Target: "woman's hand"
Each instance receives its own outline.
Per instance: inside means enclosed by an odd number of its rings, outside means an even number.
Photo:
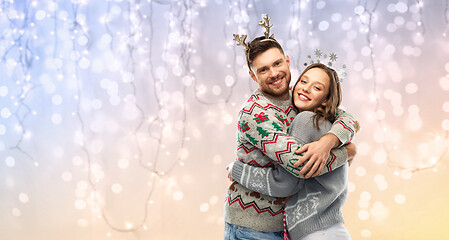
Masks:
[[[232,162],[228,165],[227,164],[226,170],[228,170],[228,179],[232,182],[234,182],[234,180],[231,175],[232,171],[232,166],[233,168],[234,161]]]

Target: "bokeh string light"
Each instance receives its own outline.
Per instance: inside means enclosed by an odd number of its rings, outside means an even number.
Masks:
[[[374,113],[378,113],[381,109],[380,105],[381,103],[381,98],[378,87],[378,77],[377,72],[382,71],[382,68],[376,66],[376,58],[374,46],[374,42],[378,35],[379,34],[373,34],[373,22],[377,22],[379,16],[375,14],[379,5],[379,1],[375,2],[372,10],[368,10],[368,1],[366,1],[363,6],[359,5],[355,11],[361,24],[365,25],[366,33],[366,40],[368,47],[372,73],[373,84],[371,98],[374,99],[375,105]],[[394,147],[390,147],[386,141],[381,141],[384,150],[385,150],[388,163],[391,167],[398,169],[395,173],[397,175],[406,175],[409,173],[417,172],[422,170],[433,169],[442,161],[448,152],[447,147],[444,147],[438,157],[430,157],[429,163],[424,165],[420,164],[412,167],[404,167],[401,162],[395,161],[391,154],[395,151]],[[422,11],[423,5],[422,1],[417,0],[416,4],[408,6],[406,2],[399,2],[395,4],[392,3],[387,6],[391,12],[406,13],[408,9],[410,9],[412,17],[421,30],[420,32],[416,33],[415,37],[424,38],[425,30],[424,24],[422,21]],[[377,121],[383,134],[386,135],[388,131],[385,123],[385,119],[381,118],[377,118]],[[444,137],[442,141],[447,145],[449,141],[447,130],[443,134]],[[426,160],[420,160],[417,162],[426,162]]]
[[[291,15],[290,24],[288,35],[288,40],[286,44],[287,49],[289,49],[289,54],[292,58],[296,60],[296,64],[290,67],[293,73],[298,73],[300,65],[299,59],[301,59],[301,30],[300,32],[301,26],[301,7],[303,6],[301,1],[292,1],[290,11],[290,17]],[[297,51],[291,51],[295,49]]]
[[[225,27],[224,32],[224,38],[228,39],[227,46],[231,49],[233,53],[232,58],[232,70],[233,76],[230,75],[226,76],[225,83],[228,87],[234,88],[237,84],[240,79],[245,79],[246,74],[245,70],[247,70],[246,61],[243,54],[241,49],[235,46],[235,42],[227,36],[232,36],[232,34],[245,34],[249,36],[249,40],[256,37],[258,29],[251,26],[250,21],[251,17],[257,18],[255,9],[256,5],[254,0],[234,0],[229,2],[229,6],[227,14]],[[248,79],[248,86],[251,92],[254,90],[254,85],[252,84],[252,80]]]
[[[445,22],[445,29],[442,35],[444,36],[442,37],[446,37],[447,35],[447,33],[449,29],[449,0],[447,0],[445,1],[444,10],[444,17],[443,15]]]
[[[360,118],[368,137],[360,145],[362,156],[380,156],[377,164],[390,166],[389,170],[406,180],[415,173],[430,169],[436,170],[447,157],[449,137],[449,102],[443,98],[443,120],[422,115],[426,107],[418,99],[428,93],[419,78],[420,68],[430,69],[440,75],[440,85],[434,89],[435,96],[448,91],[449,63],[437,53],[433,60],[438,66],[423,66],[419,58],[429,50],[435,30],[444,42],[449,26],[449,0],[437,1],[443,14],[438,20],[428,17],[430,11],[435,9],[435,2],[416,0],[388,2],[360,0],[355,1],[292,0],[287,4],[281,1],[265,2],[250,0],[215,1],[111,0],[101,2],[82,0],[58,1],[21,1],[8,0],[0,2],[0,70],[3,74],[0,85],[0,153],[4,160],[6,180],[0,183],[8,192],[3,198],[14,199],[4,205],[18,222],[30,217],[25,204],[37,206],[39,191],[28,188],[15,173],[19,168],[36,179],[53,180],[56,188],[60,181],[48,178],[47,173],[57,171],[65,186],[73,192],[68,205],[75,220],[68,219],[81,228],[105,225],[106,236],[120,238],[119,233],[149,234],[157,216],[152,215],[151,207],[160,204],[156,198],[161,195],[185,208],[191,208],[190,199],[184,201],[184,188],[193,188],[182,182],[193,178],[186,175],[177,176],[177,167],[183,166],[182,171],[195,165],[189,156],[200,150],[190,145],[209,145],[212,141],[201,139],[201,134],[211,130],[205,122],[215,122],[209,118],[196,130],[196,119],[210,116],[201,112],[204,108],[213,116],[226,116],[213,124],[216,129],[233,130],[237,107],[257,86],[249,76],[242,50],[232,42],[232,33],[247,34],[251,38],[262,35],[262,30],[255,24],[266,11],[275,23],[275,35],[292,59],[292,79],[299,75],[303,56],[322,46],[335,47],[340,59],[350,66],[345,87],[345,99],[356,99],[348,103],[350,113],[360,104],[364,104],[363,109],[353,114]],[[375,196],[377,190],[383,191],[394,184],[388,174],[364,169],[372,163],[359,161],[360,166],[354,169],[355,177],[373,174],[375,186],[371,188],[351,183],[352,195],[360,189],[358,216],[361,221],[386,218],[391,205]],[[200,214],[221,215],[222,208],[214,210],[212,204],[199,204]],[[410,201],[412,195],[396,192],[391,196],[398,205]],[[423,127],[430,122],[439,128],[423,135],[423,141],[412,139],[428,129]],[[400,142],[417,148],[418,155],[399,156],[407,151]],[[129,214],[122,216],[117,204],[127,194],[134,196],[121,205]],[[218,35],[212,34],[206,30],[210,23],[219,27]],[[378,125],[379,133],[363,124],[372,120]],[[374,227],[357,232],[366,238]],[[210,202],[217,202],[221,193],[214,192]],[[222,168],[220,161],[213,161],[213,167]],[[351,88],[358,88],[355,96],[350,96]],[[210,19],[214,10],[222,14]],[[204,195],[217,190],[206,189]],[[441,99],[435,99],[439,108]],[[201,150],[208,157],[208,150]],[[206,78],[209,73],[214,79]],[[200,143],[191,144],[193,139]]]
[[[53,30],[50,34],[53,38],[51,63],[56,71],[57,79],[70,78],[76,82],[76,110],[73,114],[78,119],[80,130],[77,140],[85,156],[87,163],[87,181],[92,189],[92,194],[88,197],[93,199],[93,212],[98,214],[113,230],[124,232],[135,231],[143,227],[147,219],[147,207],[156,182],[156,176],[162,179],[171,172],[176,165],[183,165],[186,135],[185,128],[186,120],[186,86],[183,86],[181,106],[183,112],[180,123],[181,129],[179,150],[174,162],[163,170],[158,169],[161,151],[164,146],[165,133],[155,134],[153,128],[166,129],[171,124],[166,121],[168,110],[163,107],[167,99],[162,99],[160,95],[166,93],[163,88],[165,79],[155,75],[152,60],[152,51],[147,51],[150,55],[147,59],[154,82],[152,95],[156,97],[156,118],[144,112],[144,107],[139,105],[139,101],[134,100],[138,97],[137,88],[132,79],[138,75],[139,67],[149,66],[144,64],[140,64],[134,59],[142,58],[141,40],[143,36],[142,26],[148,16],[140,13],[141,9],[140,1],[124,3],[123,9],[116,4],[108,3],[108,13],[99,20],[104,24],[107,34],[103,36],[112,54],[117,47],[116,53],[121,55],[123,61],[119,64],[124,67],[118,74],[124,82],[131,86],[130,92],[124,100],[132,103],[137,110],[139,118],[132,134],[137,147],[137,152],[134,156],[141,166],[149,172],[152,179],[149,183],[150,187],[143,208],[144,216],[138,224],[127,224],[123,227],[114,226],[103,206],[104,200],[97,185],[100,180],[98,176],[98,161],[89,146],[96,137],[86,123],[90,120],[86,115],[83,104],[90,96],[84,93],[86,83],[86,71],[92,64],[89,48],[94,44],[92,33],[87,26],[85,14],[79,13],[80,9],[85,9],[85,2],[73,1],[66,6],[51,2],[44,3],[28,2],[22,6],[18,2],[11,1],[2,3],[2,12],[7,9],[6,18],[9,20],[12,40],[3,36],[3,43],[12,43],[3,53],[3,61],[13,67],[17,64],[12,61],[16,58],[20,60],[19,65],[23,73],[9,74],[16,78],[21,78],[25,80],[17,80],[20,90],[15,103],[17,109],[13,114],[17,119],[16,127],[19,134],[19,141],[10,148],[18,150],[32,160],[33,156],[21,147],[22,139],[29,138],[30,134],[27,130],[24,122],[33,109],[25,103],[27,95],[35,87],[30,81],[30,75],[29,71],[33,57],[40,59],[32,54],[31,34],[27,34],[28,27],[35,25],[28,16],[34,16],[37,20],[52,19],[54,24]],[[149,1],[148,4],[151,20],[153,4],[161,4],[170,5],[170,16],[171,20],[169,34],[181,34],[174,41],[165,43],[175,45],[172,50],[169,45],[165,50],[165,54],[178,54],[178,46],[181,53],[179,62],[173,62],[167,57],[165,69],[184,67],[184,72],[191,73],[193,79],[194,70],[190,65],[190,57],[192,53],[193,31],[192,23],[195,15],[195,3],[189,3]],[[156,150],[152,157],[144,157],[140,140],[142,128],[148,123],[143,139],[147,137],[155,140],[157,144]],[[110,22],[122,11],[127,12],[124,22],[128,24],[128,32],[113,31]],[[67,45],[59,40],[65,29],[69,32],[72,47],[71,56],[67,57],[63,53]],[[75,70],[70,74],[65,74],[62,62],[71,60],[75,62]],[[154,25],[150,19],[150,36],[144,40],[149,41],[149,48],[154,47],[151,41],[154,37],[153,31]],[[68,7],[72,12],[65,12],[56,11],[58,7]],[[110,100],[114,105],[118,105],[118,96],[111,96]],[[45,9],[48,5],[53,15],[46,14]],[[102,81],[102,85],[107,85],[109,81]],[[180,78],[182,74],[178,73],[175,77]],[[96,105],[101,106],[101,102],[96,101]],[[3,112],[10,111],[5,107]],[[11,53],[18,55],[10,57]]]
[[[170,175],[175,166],[184,164],[183,160],[185,153],[186,129],[186,109],[187,104],[185,99],[187,84],[182,84],[181,99],[175,99],[180,101],[182,116],[180,122],[181,127],[179,150],[175,160],[163,170],[159,167],[163,152],[166,148],[164,142],[167,137],[163,131],[172,125],[166,121],[169,111],[166,107],[168,101],[165,89],[168,77],[165,69],[173,69],[173,78],[189,78],[194,80],[194,72],[190,65],[190,57],[194,50],[191,45],[193,41],[192,24],[195,13],[196,3],[167,2],[153,1],[146,6],[137,1],[125,3],[127,15],[128,33],[118,32],[114,33],[110,24],[110,15],[106,16],[107,21],[105,25],[109,36],[119,36],[119,38],[112,37],[110,50],[116,47],[123,51],[126,60],[125,67],[131,70],[120,72],[123,79],[134,79],[142,68],[149,67],[148,71],[154,83],[150,95],[155,97],[156,112],[155,116],[151,116],[144,112],[144,107],[139,105],[137,99],[130,99],[139,113],[139,119],[134,130],[131,135],[134,136],[137,148],[137,153],[134,157],[141,167],[149,172],[152,180],[148,182],[149,188],[142,207],[143,216],[140,220],[125,223],[122,227],[115,226],[107,215],[106,211],[102,206],[101,200],[96,200],[101,209],[101,217],[111,229],[121,232],[134,232],[141,229],[148,230],[146,224],[148,217],[148,204],[154,203],[151,199],[158,178],[163,182],[165,177]],[[166,56],[163,68],[155,69],[153,62],[153,52],[155,35],[153,17],[155,4],[167,5],[170,9],[169,14],[165,16],[169,21],[168,36],[174,36],[166,42],[162,55]],[[143,146],[148,143],[147,138],[152,139],[156,142],[155,152],[149,157],[144,156]],[[133,98],[138,98],[137,88],[133,80],[129,80]],[[144,24],[149,18],[149,36],[145,36]],[[121,11],[117,6],[108,6],[111,14]],[[148,42],[148,51],[139,47],[142,43],[141,40]],[[92,188],[97,192],[95,182],[89,181]],[[149,15],[141,12],[148,7]],[[153,132],[155,128],[160,130],[159,134]],[[88,168],[92,169],[91,162]],[[88,175],[92,175],[91,169]],[[148,54],[146,58],[143,53]],[[170,155],[169,151],[164,153]]]
[[[19,11],[16,11],[15,6],[13,1],[4,1],[0,11],[1,17],[6,19],[6,29],[0,39],[2,60],[7,68],[3,71],[10,80],[15,81],[15,88],[11,85],[7,85],[3,87],[6,96],[7,91],[17,95],[11,97],[12,106],[2,108],[1,111],[2,118],[7,119],[12,115],[18,121],[8,129],[15,129],[19,134],[15,144],[11,144],[10,149],[18,151],[34,163],[35,167],[39,165],[32,155],[22,147],[23,140],[32,138],[32,132],[26,127],[25,122],[29,118],[30,114],[35,115],[36,113],[27,103],[27,98],[36,87],[31,76],[30,69],[34,61],[39,59],[34,56],[32,47],[33,41],[36,37],[33,33],[34,24],[29,17],[28,11],[32,11],[32,7],[30,3],[26,2],[22,6],[18,5]]]
[[[113,21],[114,12],[123,10],[116,5],[112,6],[111,2],[108,2],[108,14],[102,19],[109,37],[117,35],[119,40],[115,43],[115,37],[110,38],[109,49],[112,53],[114,46],[118,44],[119,53],[123,54],[125,61],[123,61],[124,69],[119,72],[119,76],[127,83],[131,86],[131,97],[128,95],[127,97],[137,109],[139,117],[138,126],[142,125],[146,120],[144,111],[137,101],[133,101],[133,97],[137,97],[136,86],[132,80],[136,74],[136,68],[141,67],[135,60],[136,56],[140,49],[136,47],[136,43],[140,40],[141,35],[141,31],[140,27],[143,20],[139,13],[140,4],[136,1],[134,5],[130,2],[124,4],[124,8],[127,13],[125,21],[128,25],[128,33],[118,32],[114,33],[109,26],[109,21]],[[95,177],[94,164],[94,158],[86,146],[85,142],[90,140],[86,137],[81,141],[81,147],[86,156],[88,172],[87,174],[89,186],[93,189],[89,197],[93,198],[93,212],[98,214],[98,218],[103,219],[108,226],[112,229],[119,232],[131,232],[136,231],[142,228],[146,228],[145,223],[148,217],[148,208],[149,200],[153,191],[154,181],[150,182],[147,196],[141,209],[143,213],[143,217],[133,223],[128,222],[121,226],[117,226],[111,221],[111,217],[104,207],[104,201],[97,184],[99,179]],[[82,135],[86,136],[87,130],[80,109],[81,99],[83,99],[82,90],[83,82],[79,76],[75,78],[79,80],[78,89],[78,93],[76,97],[78,99],[77,116],[80,122]],[[79,28],[82,35],[74,39],[73,46],[77,45],[75,39],[80,39],[80,37],[87,39],[91,38],[86,34],[85,27],[81,23],[77,21],[77,12],[79,5],[73,3],[74,14],[74,26]],[[142,163],[142,150],[140,145],[136,144],[138,153],[133,157]],[[136,130],[132,133],[134,139],[131,141],[138,141],[138,127],[135,127]]]

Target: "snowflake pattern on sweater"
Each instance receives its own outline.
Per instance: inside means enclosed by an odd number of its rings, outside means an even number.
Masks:
[[[293,210],[290,210],[291,214],[286,216],[286,221],[292,223],[295,225],[289,226],[289,228],[293,228],[297,226],[296,225],[301,223],[305,221],[313,216],[317,214],[317,210],[319,206],[319,195],[321,195],[321,192],[314,192],[307,194],[307,196],[303,199],[299,200],[295,205],[287,207],[287,208],[291,208]],[[290,218],[295,218],[293,219],[288,219]]]

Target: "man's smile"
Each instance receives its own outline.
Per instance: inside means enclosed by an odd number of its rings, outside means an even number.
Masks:
[[[284,77],[279,77],[281,78],[278,78],[274,81],[269,84],[271,84],[276,86],[281,84],[283,81]]]

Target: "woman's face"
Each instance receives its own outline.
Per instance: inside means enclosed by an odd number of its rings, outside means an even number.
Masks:
[[[294,104],[298,109],[300,111],[312,111],[321,105],[325,107],[327,98],[329,91],[330,84],[330,80],[328,76],[324,70],[319,68],[311,68],[305,73],[304,73],[299,81],[296,85],[293,91],[293,98]]]

